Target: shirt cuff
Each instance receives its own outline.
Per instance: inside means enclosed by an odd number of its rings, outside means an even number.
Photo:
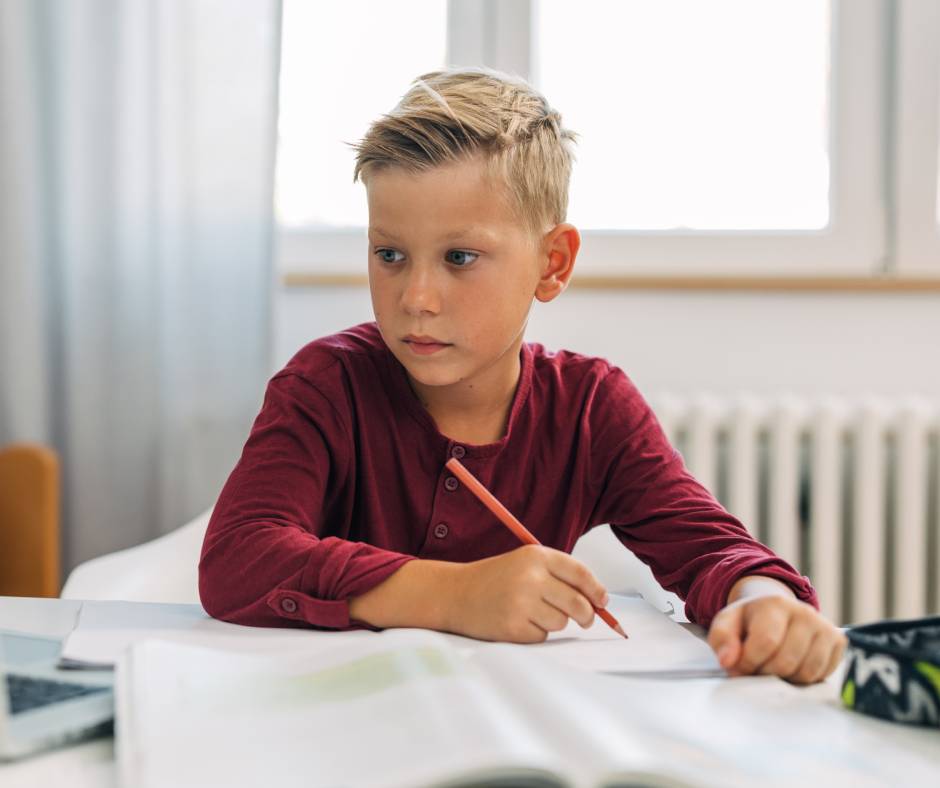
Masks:
[[[751,561],[729,566],[717,566],[713,571],[720,573],[714,584],[704,597],[696,599],[697,604],[690,608],[688,599],[686,603],[686,613],[690,620],[708,628],[713,617],[728,604],[728,596],[733,585],[741,578],[747,576],[758,576],[769,577],[780,581],[792,590],[798,599],[809,604],[818,610],[819,604],[816,592],[808,578],[799,574],[780,558],[770,558],[769,560]]]
[[[375,631],[380,629],[365,622],[350,618],[349,609],[349,599],[364,593],[382,582],[404,564],[416,557],[380,550],[392,559],[350,582],[342,592],[345,596],[340,599],[322,599],[298,590],[283,588],[275,589],[268,594],[265,600],[269,608],[282,618],[322,628],[342,630],[349,629],[369,629]]]
[[[281,617],[289,620],[307,623],[317,627],[332,629],[346,629],[350,628],[349,605],[347,600],[319,600],[297,591],[279,589],[270,593],[266,599],[267,606]]]
[[[773,578],[783,583],[794,592],[797,598],[819,610],[819,603],[817,594],[808,577],[800,575],[777,566],[771,565],[739,573],[726,588],[728,592],[739,579],[746,576],[756,576]],[[727,601],[727,592],[725,598]]]

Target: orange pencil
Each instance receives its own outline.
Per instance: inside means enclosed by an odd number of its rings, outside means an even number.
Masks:
[[[464,483],[499,520],[523,542],[529,544],[541,544],[537,539],[494,495],[455,458],[450,458],[445,465]],[[594,606],[596,614],[615,631],[624,637],[628,637],[618,622],[606,609]]]

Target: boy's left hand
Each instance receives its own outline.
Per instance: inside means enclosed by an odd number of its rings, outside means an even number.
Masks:
[[[776,675],[798,684],[811,684],[822,680],[832,672],[840,662],[847,640],[842,632],[823,617],[810,605],[798,600],[786,586],[768,578],[751,577],[739,581],[743,593],[732,592],[729,598],[734,599],[713,618],[708,635],[708,642],[718,656],[720,664],[731,675],[767,674]]]

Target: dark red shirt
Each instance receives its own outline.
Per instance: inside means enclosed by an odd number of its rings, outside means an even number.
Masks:
[[[755,539],[689,474],[646,402],[624,373],[604,360],[524,343],[521,352],[521,373],[503,439],[487,445],[463,445],[443,436],[410,387],[405,370],[387,348],[373,322],[307,344],[272,380],[239,462],[221,492],[206,533],[198,572],[201,603],[212,616],[236,623],[265,626],[351,627],[347,600],[371,589],[412,558],[468,562],[519,548],[518,540],[445,468],[446,459],[455,455],[546,545],[569,553],[580,536],[596,525],[610,523],[619,540],[649,566],[662,586],[685,599],[688,619],[706,625],[725,604],[732,584],[744,574],[760,574],[783,580],[803,600],[818,606],[814,590],[807,579]]]

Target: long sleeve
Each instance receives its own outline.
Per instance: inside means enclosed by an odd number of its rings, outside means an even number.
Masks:
[[[594,477],[603,481],[593,522],[609,522],[620,541],[647,564],[663,587],[678,594],[685,602],[689,620],[707,626],[725,604],[732,586],[740,577],[753,574],[773,577],[787,584],[800,599],[819,608],[816,594],[808,579],[756,539],[687,471],[680,455],[673,449],[649,406],[623,372],[614,367],[599,387],[595,404],[597,418],[591,431],[594,436]]]
[[[414,556],[349,539],[350,509],[355,496],[355,463],[349,419],[309,379],[283,372],[270,381],[263,404],[238,463],[221,492],[206,533],[199,565],[199,588],[202,605],[214,617],[245,625],[346,628],[354,624],[349,620],[348,601],[384,580]]]

